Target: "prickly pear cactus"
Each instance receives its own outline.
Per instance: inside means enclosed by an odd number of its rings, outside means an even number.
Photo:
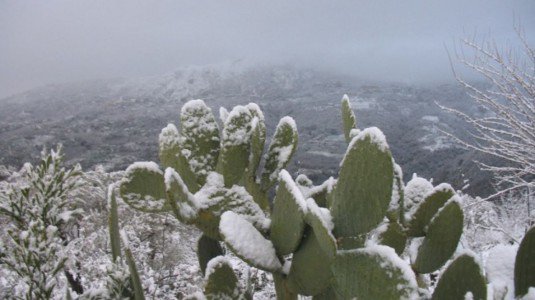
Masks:
[[[441,276],[432,297],[433,300],[466,299],[469,292],[473,296],[469,299],[479,300],[483,300],[487,299],[486,281],[483,275],[482,269],[472,254],[462,254],[452,262]]]
[[[517,254],[515,262],[514,278],[515,288],[515,295],[519,297],[527,294],[530,287],[535,287],[535,227],[532,227],[526,234],[520,244]]]
[[[424,286],[418,286],[416,278],[439,269],[451,258],[461,236],[463,215],[454,190],[445,183],[436,187],[424,180],[413,180],[405,187],[401,169],[394,161],[383,133],[375,127],[359,130],[348,97],[344,96],[342,103],[343,130],[348,146],[337,179],[331,178],[316,186],[303,174],[295,179],[284,169],[296,150],[298,137],[295,122],[287,116],[280,120],[264,158],[264,168],[260,169],[266,138],[264,116],[256,103],[236,107],[229,112],[225,109],[219,110],[223,129],[219,129],[210,109],[200,100],[188,102],[181,111],[181,131],[169,124],[160,135],[160,160],[164,170],[154,163],[136,163],[129,167],[120,185],[121,197],[133,208],[148,212],[172,213],[179,221],[197,226],[203,233],[197,247],[201,270],[206,273],[205,297],[243,297],[231,267],[223,262],[221,242],[237,256],[250,265],[272,273],[278,299],[297,299],[298,295],[312,296],[316,299],[394,299],[419,297]],[[270,202],[268,191],[278,183],[274,199]]]

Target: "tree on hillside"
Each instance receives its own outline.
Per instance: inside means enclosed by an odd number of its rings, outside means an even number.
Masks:
[[[526,195],[528,216],[531,209],[530,200],[535,192],[535,48],[529,44],[524,33],[519,27],[515,27],[519,39],[522,45],[519,52],[509,46],[501,48],[493,41],[479,43],[474,39],[462,39],[460,47],[456,53],[458,61],[465,67],[483,77],[489,84],[483,88],[470,83],[452,68],[456,79],[461,85],[465,87],[471,97],[484,113],[477,116],[473,116],[459,110],[450,108],[445,109],[458,115],[471,126],[473,139],[469,140],[449,135],[454,138],[463,146],[497,158],[505,164],[478,162],[482,170],[492,171],[497,181],[497,192],[483,200],[507,195],[514,192]]]

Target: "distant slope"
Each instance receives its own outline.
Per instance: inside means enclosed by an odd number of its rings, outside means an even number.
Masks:
[[[454,146],[451,140],[441,134],[439,127],[463,136],[466,132],[457,118],[442,111],[434,102],[462,109],[470,113],[478,113],[461,89],[454,85],[418,87],[395,84],[373,84],[339,75],[284,66],[267,66],[251,68],[222,66],[186,69],[162,76],[129,80],[121,79],[48,86],[0,100],[0,164],[19,165],[36,157],[43,146],[64,143],[69,162],[79,162],[86,168],[102,163],[109,169],[123,169],[132,162],[142,160],[157,160],[157,139],[160,129],[170,122],[178,124],[178,112],[183,103],[191,99],[204,99],[217,116],[220,105],[230,109],[233,105],[257,102],[265,112],[269,137],[281,116],[290,115],[296,119],[300,136],[299,148],[290,171],[305,173],[317,182],[335,174],[346,146],[342,137],[339,104],[343,94],[350,95],[360,128],[376,126],[384,131],[396,160],[403,168],[407,181],[413,172],[439,182],[448,181],[458,188],[464,187],[466,178],[470,179],[470,186],[467,191],[481,196],[490,193],[489,175],[481,173],[473,163],[476,156]]]

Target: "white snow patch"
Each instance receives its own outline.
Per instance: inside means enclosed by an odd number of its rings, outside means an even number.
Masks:
[[[206,183],[194,196],[196,203],[198,209],[206,209],[210,207],[216,207],[216,205],[222,201],[227,201],[225,206],[213,211],[214,215],[218,216],[224,213],[224,210],[229,208],[235,213],[239,214],[250,222],[255,225],[255,227],[263,231],[268,230],[270,225],[270,219],[266,217],[264,213],[257,203],[253,199],[243,186],[234,185],[229,189],[224,186],[224,180],[221,174],[214,172],[210,172],[207,177]]]
[[[207,263],[205,274],[205,280],[209,280],[208,279],[212,273],[213,273],[219,268],[223,265],[226,265],[232,268],[232,266],[227,258],[227,257],[221,255],[213,258]]]
[[[370,138],[372,144],[376,145],[381,152],[388,152],[389,148],[386,138],[381,130],[376,127],[371,127],[363,130],[356,136],[350,142],[345,155],[339,165],[342,166],[344,162],[347,155],[351,149],[353,149],[355,143],[356,143],[367,138]]]
[[[279,176],[279,180],[285,183],[285,184],[289,191],[295,199],[300,211],[304,214],[306,214],[307,210],[307,203],[301,191],[298,187],[293,180],[291,176],[287,171],[283,169],[283,170],[280,171]]]
[[[228,117],[229,113],[227,109],[223,107],[220,107],[219,112],[219,117],[222,123],[225,123]]]
[[[318,206],[316,202],[312,198],[308,198],[306,202],[307,204],[308,211],[318,217],[322,223],[322,225],[330,231],[332,231],[334,227],[334,224],[329,209],[323,208]]]
[[[139,169],[144,169],[151,172],[157,173],[163,175],[162,171],[156,163],[151,161],[147,161],[145,162],[136,162],[132,164],[126,169],[125,173],[125,177],[129,177],[130,176],[136,171]]]
[[[182,199],[176,203],[179,209],[179,212],[182,217],[187,220],[192,220],[197,216],[197,212],[199,207],[200,206],[196,200],[194,195],[190,193],[186,185],[183,181],[179,174],[172,168],[169,167],[165,169],[164,179],[166,190],[170,190],[173,183],[179,184],[182,193],[181,197],[187,197],[186,199]]]
[[[270,153],[274,153],[276,157],[277,165],[274,171],[282,169],[283,165],[287,162],[295,149],[294,144],[292,143],[288,145],[280,147],[274,147],[274,143],[278,141],[276,139],[272,139],[269,149],[270,149],[266,155],[265,159],[267,160]],[[297,132],[297,127],[294,119],[288,116],[284,116],[279,122],[276,130],[275,137],[282,128],[286,126],[290,126],[293,132]],[[275,180],[278,175],[276,172],[272,172],[269,177],[270,180]]]
[[[518,245],[497,245],[490,250],[486,263],[485,268],[487,276],[487,280],[492,283],[494,294],[506,296],[505,299],[514,299],[514,268]]]
[[[416,173],[414,173],[413,178],[409,181],[405,187],[404,192],[404,205],[407,217],[406,219],[410,219],[410,217],[414,212],[418,206],[425,198],[430,192],[433,192],[433,186],[431,182],[422,177],[418,177]]]
[[[238,127],[235,123],[234,119],[240,118],[244,115],[251,119],[253,118],[248,108],[244,106],[238,105],[233,108],[226,118],[224,125],[223,136],[224,146],[233,146],[245,144],[249,142],[251,134],[252,129],[250,125]]]
[[[528,289],[528,293],[521,298],[521,300],[535,300],[535,287],[531,287]]]
[[[473,294],[471,293],[473,292],[468,291],[464,296],[464,300],[473,300],[474,298]]]
[[[126,249],[130,249],[130,243],[127,235],[125,231],[124,230],[120,230],[120,237],[124,248]]]
[[[426,115],[421,118],[422,120],[434,123],[438,123],[439,122],[439,118],[438,116],[430,115]]]
[[[179,131],[178,130],[174,124],[169,123],[167,126],[162,129],[160,134],[159,137],[159,141],[160,147],[165,146],[170,146],[179,143],[180,139]]]
[[[279,270],[283,267],[277,257],[275,250],[271,241],[265,239],[259,231],[255,229],[253,225],[247,221],[241,216],[231,211],[228,211],[222,214],[219,227],[225,241],[236,253],[238,255],[250,261],[255,265],[261,266],[269,270]]]
[[[256,117],[258,117],[260,121],[265,121],[264,115],[262,111],[259,106],[255,103],[251,102],[252,103],[249,103],[245,106],[251,111],[252,111],[256,112],[251,114],[255,116]]]

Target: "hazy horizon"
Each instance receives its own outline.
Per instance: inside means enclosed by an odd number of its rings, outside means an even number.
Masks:
[[[535,1],[450,1],[444,3],[413,1],[329,1],[275,1],[263,2],[227,1],[161,1],[157,2],[137,1],[57,1],[0,1],[0,98],[41,85],[102,78],[151,76],[161,74],[192,65],[208,65],[243,59],[256,63],[292,64],[354,75],[362,79],[411,83],[447,82],[453,80],[446,49],[452,50],[460,38],[475,35],[478,39],[493,38],[500,45],[514,46],[518,43],[513,26],[515,22],[521,24],[529,41],[533,42],[535,34]]]

